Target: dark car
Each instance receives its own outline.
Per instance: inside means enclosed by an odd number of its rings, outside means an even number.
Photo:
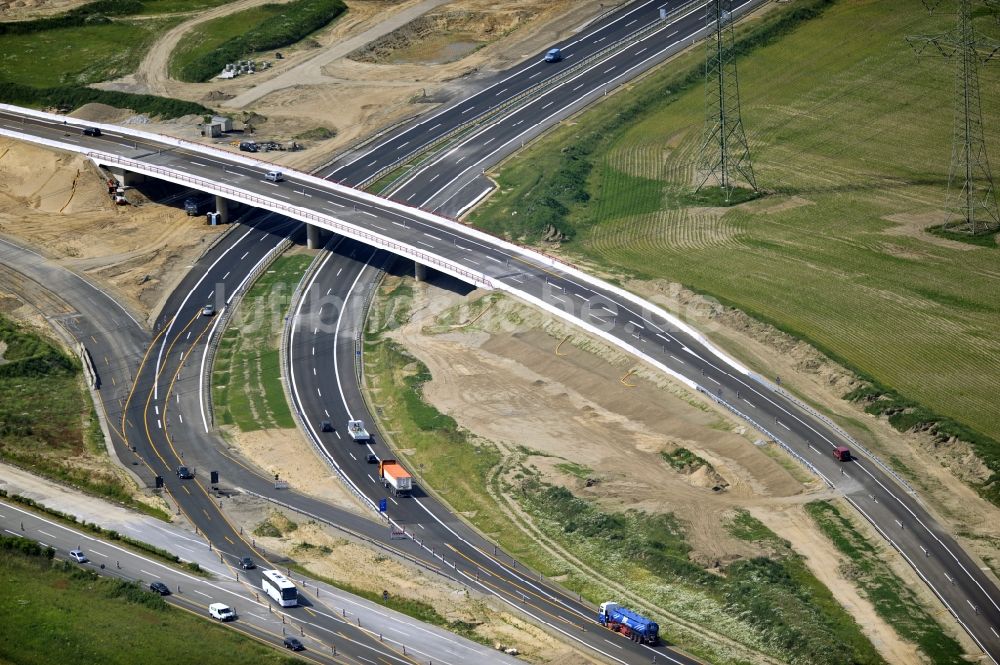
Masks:
[[[241,568],[245,570],[254,569],[256,566],[252,558],[247,556],[241,558],[239,564]]]
[[[86,127],[82,130],[82,134],[87,136],[100,137],[102,134],[100,129],[96,127]]]
[[[323,420],[321,423],[321,430],[324,432],[332,432],[334,428],[333,427],[331,421],[327,420]]]
[[[170,595],[170,591],[166,584],[159,581],[155,581],[149,584],[149,588],[150,590],[159,594],[162,596]]]
[[[292,637],[285,637],[283,641],[284,647],[293,651],[301,651],[305,649],[304,645],[298,638]]]
[[[176,471],[177,477],[181,479],[190,479],[194,478],[193,472],[185,466],[179,466]]]
[[[366,461],[371,464],[379,463],[379,459],[377,455],[373,453],[368,453],[366,457]]]

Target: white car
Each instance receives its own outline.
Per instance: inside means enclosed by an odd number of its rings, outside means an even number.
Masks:
[[[81,549],[74,549],[69,552],[70,558],[76,562],[82,564],[88,562],[89,560],[85,554]]]
[[[209,605],[209,615],[220,621],[228,621],[236,619],[236,614],[232,608],[222,603],[213,603]]]
[[[282,171],[268,171],[265,176],[265,180],[270,181],[275,183],[280,182],[284,180]]]

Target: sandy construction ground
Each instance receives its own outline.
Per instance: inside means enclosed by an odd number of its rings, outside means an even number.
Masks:
[[[560,484],[610,510],[633,508],[654,512],[671,511],[684,522],[694,559],[706,566],[763,553],[758,545],[734,538],[724,527],[736,508],[745,508],[787,540],[850,613],[890,663],[921,663],[915,646],[900,638],[841,572],[842,559],[801,508],[808,501],[837,496],[796,467],[770,445],[761,445],[763,436],[713,409],[699,396],[678,383],[640,365],[606,345],[504,296],[477,318],[465,316],[460,296],[417,283],[412,319],[389,334],[429,367],[433,380],[424,387],[425,399],[464,427],[512,454],[517,444],[538,452],[527,459],[549,483]],[[665,464],[659,454],[683,446],[709,462],[712,468],[690,473],[675,471]],[[905,563],[895,561],[894,570],[913,588],[923,586]],[[557,468],[568,461],[589,468],[586,480]],[[952,634],[964,640],[964,632],[949,624]],[[923,598],[933,611],[939,608],[932,597]],[[469,299],[494,296],[474,293]]]
[[[191,84],[169,78],[170,55],[186,33],[202,22],[261,4],[266,0],[240,0],[192,17],[169,31],[155,43],[135,73],[97,87],[198,101],[242,121],[244,112],[255,113],[255,138],[287,142],[306,131],[321,128],[337,132],[335,137],[319,141],[300,140],[307,148],[300,152],[271,152],[263,157],[288,166],[307,169],[326,162],[333,152],[377,130],[422,112],[467,90],[469,82],[509,67],[558,40],[571,35],[587,21],[621,2],[586,0],[551,0],[542,4],[534,0],[348,0],[349,13],[301,43],[281,51],[284,59],[276,60],[273,52],[259,54],[274,65],[271,69],[249,76]],[[200,142],[197,117],[148,125],[149,129]],[[230,146],[231,138],[215,142],[221,147]]]
[[[189,217],[179,208],[153,204],[131,189],[127,196],[137,205],[115,206],[108,195],[104,177],[91,162],[77,155],[60,153],[7,139],[0,139],[0,233],[15,237],[66,266],[108,286],[125,299],[132,310],[148,316],[219,232],[219,228],[207,226],[203,216]]]

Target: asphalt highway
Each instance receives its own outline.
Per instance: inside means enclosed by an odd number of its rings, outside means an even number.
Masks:
[[[596,622],[596,609],[527,569],[458,519],[444,506],[417,486],[410,497],[396,497],[377,480],[377,465],[366,462],[368,452],[382,459],[393,456],[369,417],[357,383],[356,350],[367,292],[381,266],[392,256],[352,240],[338,239],[323,262],[338,266],[333,280],[322,284],[314,280],[308,282],[291,319],[288,350],[290,370],[289,379],[294,406],[302,413],[309,436],[320,445],[326,458],[373,507],[383,499],[387,502],[386,514],[395,527],[405,530],[429,554],[472,588],[494,597],[528,616],[566,640],[594,651],[611,662],[646,663],[656,654],[658,662],[691,663],[698,662],[666,646],[639,645],[609,633]],[[347,432],[347,421],[359,417],[367,419],[373,439],[365,443],[355,442]],[[333,432],[323,432],[320,424],[325,420],[332,422]],[[322,267],[316,276],[333,274]]]
[[[268,183],[261,177],[266,167],[254,168],[191,151],[129,138],[126,130],[99,138],[66,135],[58,125],[5,112],[0,115],[0,126],[118,154],[218,182],[262,196],[279,197],[290,207],[310,210],[351,223],[435,257],[443,257],[503,289],[612,338],[698,386],[701,391],[748,420],[785,446],[833,487],[837,488],[895,546],[995,663],[1000,651],[1000,611],[995,584],[936,523],[913,496],[893,478],[887,469],[863,453],[846,465],[833,460],[831,448],[847,442],[835,428],[768,382],[742,373],[719,359],[698,337],[674,326],[657,312],[647,311],[616,291],[581,280],[575,273],[550,262],[533,259],[460,230],[429,221],[420,214],[379,205],[349,193],[328,191],[312,182],[290,177],[285,183]],[[454,519],[442,513],[433,521],[433,502],[419,494],[392,506],[389,516],[423,531],[434,524],[454,541],[464,540],[488,548],[489,544],[463,538]],[[323,410],[342,416],[363,413],[364,405],[352,404],[350,382],[341,381],[342,407],[334,399],[324,398]],[[358,470],[359,459],[348,461],[355,450],[332,442],[328,447],[358,479],[359,489],[369,472]],[[337,347],[337,334],[350,335],[337,324],[332,345],[324,350],[343,368],[353,359],[353,341],[347,349]],[[198,324],[179,316],[182,329],[198,330]],[[302,406],[312,424],[320,416],[309,405]],[[362,266],[352,284],[365,284]],[[411,517],[422,513],[429,518],[410,523]],[[396,155],[383,161],[391,165],[401,149],[397,143]],[[486,570],[486,560],[474,563]],[[410,513],[403,503],[414,503]]]
[[[430,158],[424,159],[381,194],[395,200],[446,216],[459,216],[493,189],[493,182],[483,175],[484,171],[516,151],[554,125],[612,92],[620,85],[633,79],[689,46],[705,32],[706,14],[704,5],[696,2],[684,4],[663,21],[646,12],[648,23],[640,36],[603,57],[587,59],[585,51],[606,48],[607,41],[602,33],[582,37],[567,49],[581,49],[581,65],[570,67],[568,59],[558,63],[534,63],[545,71],[555,65],[562,70],[546,75],[553,80],[544,89],[527,98],[494,121],[483,124],[449,142]],[[518,81],[530,86],[531,77],[524,71],[503,81],[505,86]],[[756,0],[747,0],[734,9],[734,15],[740,16],[760,3]],[[638,12],[624,14],[623,20]]]
[[[863,455],[845,467],[833,461],[830,450],[847,441],[824,421],[765,382],[757,381],[727,366],[698,339],[674,327],[655,312],[645,312],[632,301],[605,287],[593,287],[556,263],[533,259],[457,228],[426,219],[423,214],[379,205],[351,192],[326,190],[312,181],[289,177],[285,183],[268,183],[256,167],[245,166],[171,147],[145,156],[143,161],[214,180],[225,179],[242,190],[272,197],[276,195],[289,203],[274,208],[311,210],[367,228],[404,245],[468,268],[470,279],[489,280],[495,287],[512,291],[526,300],[550,307],[554,313],[604,333],[688,379],[784,443],[795,454],[814,466],[833,486],[841,490],[884,535],[901,552],[985,652],[995,659],[1000,651],[1000,608],[997,604],[997,590],[991,579],[933,520],[916,497],[904,491],[883,466]],[[52,129],[25,120],[25,128],[44,133]]]

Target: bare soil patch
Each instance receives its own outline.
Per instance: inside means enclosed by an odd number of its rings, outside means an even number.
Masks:
[[[450,8],[417,18],[404,26],[364,46],[348,56],[352,60],[376,64],[420,63],[429,64],[441,64],[454,61],[486,44],[497,40],[528,22],[538,13],[539,7],[520,2],[521,8],[498,9],[495,2],[478,10],[456,11]]]
[[[226,428],[226,437],[250,460],[270,475],[278,474],[281,479],[288,481],[293,491],[313,496],[331,504],[367,517],[371,515],[370,511],[363,509],[353,495],[344,486],[342,482],[315,453],[298,430],[262,430],[242,433],[237,427]]]
[[[699,396],[672,380],[634,363],[630,358],[512,299],[500,298],[470,325],[456,326],[451,322],[465,317],[452,308],[460,303],[459,297],[417,285],[412,319],[391,335],[429,367],[433,380],[424,387],[424,399],[472,432],[510,449],[521,445],[533,452],[528,459],[548,482],[564,485],[611,510],[632,508],[653,512],[673,512],[686,523],[695,559],[707,564],[760,553],[757,545],[733,538],[723,526],[734,508],[750,505],[766,506],[796,503],[821,488],[811,481],[807,487],[753,442],[763,438],[742,424],[708,408]],[[659,455],[682,447],[692,451],[712,466],[676,472]],[[568,461],[587,472],[582,474],[566,471]]]
[[[9,21],[27,20],[66,12],[91,0],[0,0],[0,20]]]
[[[417,11],[420,1],[351,0],[348,13],[327,29],[282,52],[283,60],[273,60],[273,53],[262,54],[275,65],[267,71],[226,81],[220,80],[191,84],[170,79],[166,69],[171,52],[185,32],[204,20],[264,1],[245,0],[208,11],[174,28],[154,45],[135,74],[98,85],[102,88],[161,95],[219,106],[239,120],[243,111],[256,112],[262,119],[255,125],[257,138],[286,142],[318,126],[336,130],[335,138],[301,141],[306,149],[300,152],[270,152],[264,157],[269,161],[308,170],[328,160],[333,152],[379,129],[415,115],[466,90],[478,78],[509,67],[558,40],[567,37],[588,20],[616,4],[594,0],[552,0],[542,5],[532,0],[457,0],[426,16],[418,12],[410,23],[399,30],[409,35],[389,51],[398,55],[399,63],[362,63],[339,56],[328,63],[322,55],[398,14]],[[200,136],[196,118],[151,123],[147,129],[236,150],[231,137],[213,142]],[[267,94],[245,96],[259,87]]]
[[[220,230],[206,225],[202,217],[188,217],[181,209],[152,204],[132,190],[127,195],[139,205],[115,206],[108,197],[105,177],[93,164],[81,156],[57,152],[7,139],[0,139],[0,233],[8,234],[28,243],[69,268],[83,273],[124,296],[132,307],[148,316]]]

